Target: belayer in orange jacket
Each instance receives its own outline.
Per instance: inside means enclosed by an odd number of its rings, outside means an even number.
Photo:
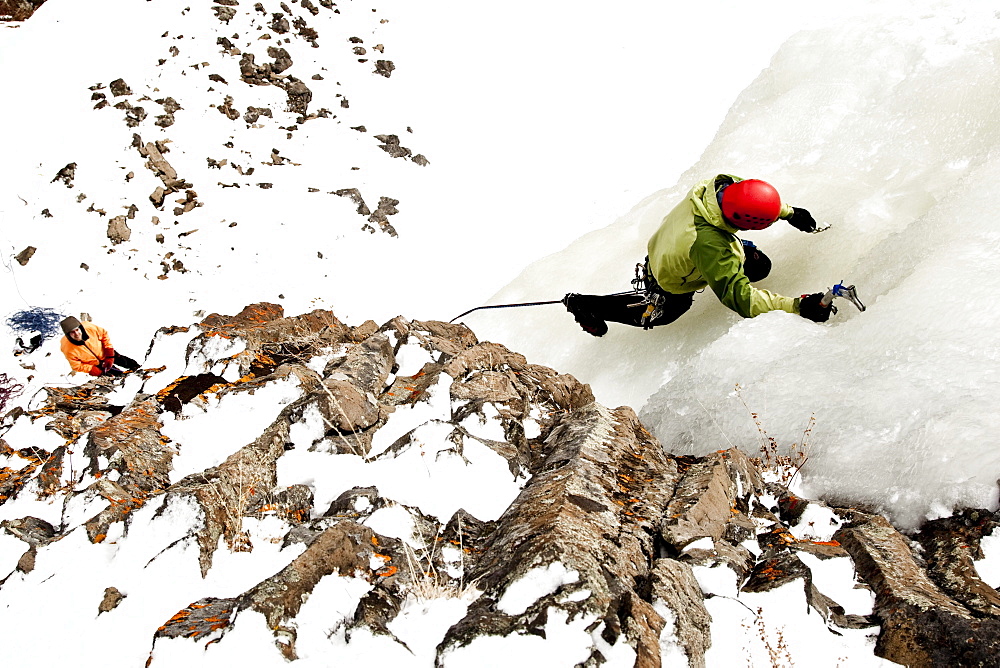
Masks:
[[[81,372],[96,376],[108,375],[120,377],[123,373],[116,365],[131,371],[139,368],[139,364],[134,360],[115,351],[106,330],[90,322],[82,322],[77,318],[70,316],[61,321],[61,327],[65,335],[60,343],[60,348],[74,372]]]

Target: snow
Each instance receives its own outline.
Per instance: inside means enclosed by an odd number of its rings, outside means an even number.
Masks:
[[[1000,231],[990,218],[998,147],[995,9],[956,1],[808,3],[628,3],[622,6],[517,0],[502,7],[452,2],[339,3],[343,14],[316,17],[320,48],[285,44],[315,95],[309,110],[329,107],[339,118],[309,120],[288,139],[284,96],[276,87],[239,87],[238,59],[220,54],[221,35],[267,62],[256,25],[219,23],[206,5],[186,9],[168,0],[48,1],[29,23],[0,33],[1,126],[5,128],[0,197],[3,316],[34,306],[93,315],[124,353],[162,371],[140,387],[134,378],[109,398],[122,405],[138,392],[154,394],[183,374],[213,372],[235,380],[236,364],[208,368],[204,361],[243,350],[222,338],[187,356],[197,331],[156,333],[162,325],[188,326],[210,313],[234,314],[253,301],[281,302],[289,316],[324,307],[352,325],[395,317],[444,320],[477,304],[557,299],[567,292],[623,291],[658,220],[696,180],[720,171],[765,178],[833,228],[812,238],[781,225],[750,237],[776,261],[765,287],[791,296],[853,282],[870,309],[860,314],[846,303],[827,326],[779,313],[741,321],[705,293],[678,323],[648,333],[616,326],[600,341],[583,334],[559,306],[478,312],[464,319],[478,334],[588,383],[606,405],[630,404],[670,451],[703,454],[734,444],[754,453],[760,434],[743,400],[784,447],[801,441],[812,415],[802,495],[874,503],[905,527],[963,504],[996,509],[1000,466],[994,443],[998,357],[993,341],[1000,317],[988,307],[1000,286]],[[107,666],[144,665],[155,629],[194,600],[237,595],[283,568],[304,546],[279,547],[285,526],[276,518],[244,519],[254,552],[216,551],[214,568],[202,579],[193,534],[200,512],[193,500],[173,499],[160,515],[151,503],[94,546],[81,528],[39,551],[33,573],[13,571],[27,544],[0,532],[0,616],[8,637],[37,637],[40,621],[59,629],[60,643],[15,643],[4,649],[10,665],[54,665],[98,655]],[[365,520],[375,531],[412,541],[411,506],[445,521],[460,507],[482,520],[497,519],[522,489],[500,456],[470,437],[458,454],[442,422],[453,412],[445,376],[418,403],[397,409],[365,458],[322,451],[325,426],[315,410],[291,428],[290,449],[278,462],[278,485],[309,484],[320,512],[347,489],[372,484],[395,503]],[[772,665],[775,656],[814,666],[876,666],[870,630],[832,632],[805,602],[800,580],[767,594],[738,594],[731,569],[695,568],[714,622],[708,665]],[[463,617],[472,598],[409,599],[390,628],[403,643],[359,629],[347,640],[342,624],[372,585],[351,575],[323,578],[295,621],[302,666],[379,659],[400,666],[434,666],[436,639]],[[161,418],[178,454],[176,477],[214,466],[258,435],[301,390],[290,380],[209,399],[212,421],[195,404]],[[576,665],[597,645],[611,666],[631,666],[636,654],[624,641],[608,647],[597,620],[551,612],[540,636],[483,637],[443,655],[443,666]],[[285,664],[261,615],[246,610],[222,643],[157,640],[153,665]],[[178,217],[151,207],[147,197],[158,183],[131,144],[133,131],[146,142],[170,140],[166,157],[205,205]],[[23,405],[37,408],[41,386],[76,386],[53,338],[28,357],[0,356],[0,371],[24,383]],[[26,489],[2,514],[78,524],[105,507],[100,498],[38,499]],[[854,580],[846,558],[823,561],[802,554],[821,590],[856,615],[871,610],[871,592],[843,586]],[[122,77],[151,117],[137,128],[125,127],[120,109],[94,110],[90,87]],[[501,608],[517,611],[574,580],[556,563],[508,589]],[[383,195],[401,201],[390,221],[400,237],[364,230],[354,202],[329,192],[357,186],[372,210]],[[14,447],[58,448],[63,437],[20,420],[0,435]],[[828,512],[811,505],[794,531],[800,539],[828,540],[837,526]],[[377,76],[350,51],[353,35],[398,65],[390,79]],[[1000,584],[1000,535],[985,538],[978,568],[991,587]],[[107,221],[132,205],[139,206],[130,241],[114,246],[105,236]],[[392,134],[431,161],[426,168],[381,152],[375,134]],[[217,112],[227,93],[240,111],[253,104],[276,110],[249,128]],[[462,425],[482,439],[503,437],[496,411],[488,405],[484,421],[472,416]],[[431,356],[414,344],[402,348],[397,375],[414,375]],[[173,127],[152,125],[166,95],[182,104]],[[663,665],[686,665],[667,622]],[[115,612],[96,615],[109,585],[127,595]],[[73,189],[51,180],[70,161],[79,164]],[[12,258],[30,244],[39,250],[24,267]],[[409,433],[414,446],[394,456],[387,450]],[[266,164],[273,149],[300,166]],[[0,326],[0,352],[20,333]],[[345,350],[308,361],[316,371]],[[27,461],[14,454],[0,465],[19,470]],[[230,81],[209,91],[208,71]],[[233,164],[256,172],[243,179]],[[232,163],[217,170],[205,158]]]
[[[808,606],[801,579],[764,594],[742,594],[738,597],[719,595],[707,600],[706,605],[712,617],[712,635],[715,640],[706,654],[706,665],[714,666],[737,665],[765,666],[770,665],[788,665],[807,660],[809,667],[830,668],[846,665],[857,666],[886,667],[899,665],[871,655],[875,640],[871,630],[837,629],[837,634],[827,632],[825,622],[817,612]],[[720,634],[723,628],[727,630],[725,635]]]
[[[579,573],[574,570],[569,570],[560,562],[556,561],[545,566],[532,569],[524,574],[507,588],[497,604],[497,609],[509,615],[521,615],[536,601],[540,598],[556,592],[562,586],[574,583],[579,581]]]
[[[166,411],[161,417],[162,423],[161,433],[170,438],[179,454],[172,459],[171,482],[176,482],[188,475],[220,464],[237,450],[255,441],[277,417],[281,409],[302,395],[296,378],[290,377],[282,381],[268,384],[253,392],[232,392],[210,398],[202,405],[191,402],[184,405],[178,416]]]
[[[599,633],[588,634],[585,629],[596,620],[590,616],[581,616],[571,620],[565,611],[556,609],[550,612],[544,627],[545,636],[519,635],[506,637],[480,636],[473,639],[469,644],[444,653],[443,665],[448,668],[495,667],[517,665],[541,665],[557,667],[571,667],[584,662],[590,654],[590,647],[594,639],[591,635],[599,637]],[[635,660],[635,652],[623,642],[607,653],[610,665],[632,665]]]

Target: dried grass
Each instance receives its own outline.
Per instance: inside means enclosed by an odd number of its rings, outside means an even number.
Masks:
[[[4,373],[0,373],[0,414],[3,414],[9,402],[23,391],[23,386],[15,380],[9,377]]]
[[[747,410],[756,426],[760,456],[751,458],[765,474],[771,474],[776,481],[787,487],[793,480],[808,460],[809,439],[816,422],[815,413],[810,416],[804,429],[800,442],[794,442],[783,454],[776,439],[768,433],[764,426],[760,414],[751,409],[743,395],[742,387],[736,383],[735,391],[738,398]]]

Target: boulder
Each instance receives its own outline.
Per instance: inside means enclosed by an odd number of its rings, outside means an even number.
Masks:
[[[875,650],[877,655],[903,665],[916,667],[949,666],[994,666],[1000,653],[1000,621],[996,618],[981,619],[939,589],[915,559],[909,543],[884,517],[855,511],[850,517],[850,522],[839,530],[835,537],[851,555],[860,576],[871,585],[876,595],[875,614],[882,627]]]

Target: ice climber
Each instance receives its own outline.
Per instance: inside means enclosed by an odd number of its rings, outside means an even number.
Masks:
[[[750,285],[769,275],[771,260],[750,242],[739,238],[740,231],[766,229],[780,218],[803,232],[815,232],[818,224],[807,210],[783,204],[776,189],[764,181],[721,174],[696,184],[684,200],[671,210],[648,242],[646,262],[640,268],[640,292],[605,296],[568,293],[562,301],[585,331],[595,336],[603,336],[608,330],[607,321],[646,328],[672,323],[691,307],[695,292],[709,286],[722,303],[743,317],[752,317],[768,311],[781,310],[818,322],[827,321],[832,309],[820,302],[825,293],[815,293],[796,298],[787,297]]]
[[[60,324],[65,335],[60,341],[60,349],[68,361],[73,371],[87,373],[93,376],[121,376],[125,374],[116,365],[131,371],[139,368],[139,364],[134,360],[115,351],[106,330],[90,322],[82,322],[75,317],[70,316],[62,320]]]

